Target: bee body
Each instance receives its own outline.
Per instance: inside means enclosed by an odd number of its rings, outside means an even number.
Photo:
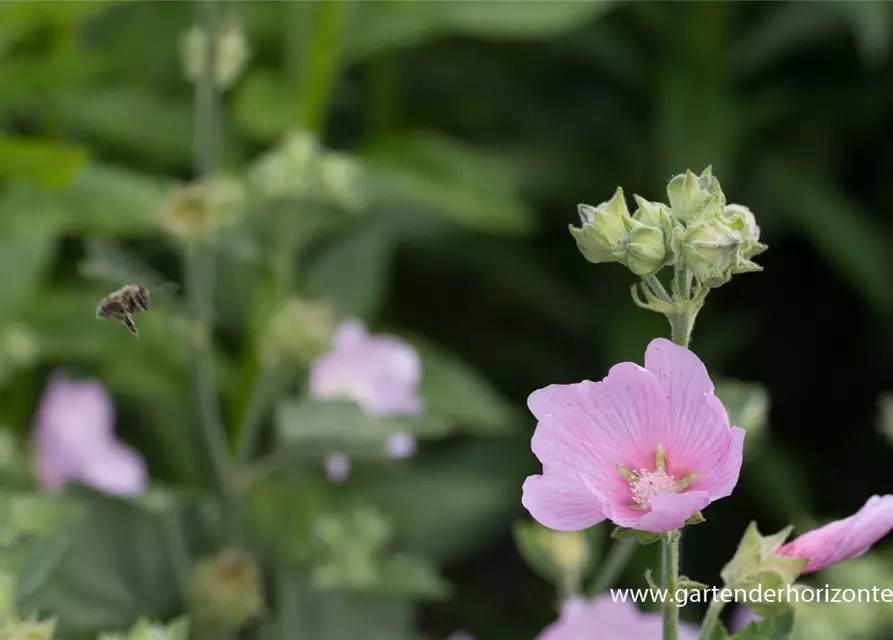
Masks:
[[[132,317],[137,313],[148,310],[150,305],[150,292],[148,288],[142,285],[130,284],[121,287],[101,300],[96,308],[96,319],[103,319],[108,318],[120,320],[132,334],[138,338],[138,331]]]

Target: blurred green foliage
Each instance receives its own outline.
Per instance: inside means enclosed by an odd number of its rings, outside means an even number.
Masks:
[[[426,417],[415,421],[372,421],[349,406],[318,406],[302,397],[304,362],[281,372],[263,421],[262,458],[244,473],[253,479],[245,512],[251,543],[264,570],[277,574],[269,603],[302,638],[397,640],[467,628],[480,639],[529,640],[556,615],[549,589],[519,558],[509,531],[520,516],[520,482],[537,467],[528,447],[533,422],[522,406],[529,391],[549,383],[600,378],[615,360],[640,360],[646,341],[667,331],[661,320],[632,306],[623,270],[588,266],[566,231],[578,202],[600,202],[623,184],[648,199],[660,199],[671,174],[712,164],[731,200],[752,207],[768,244],[764,274],[723,287],[698,320],[693,346],[718,378],[755,377],[786,396],[770,421],[766,388],[730,382],[717,391],[749,436],[737,506],[715,505],[691,535],[693,549],[716,549],[685,557],[696,580],[716,574],[752,515],[737,517],[736,509],[758,510],[773,522],[810,526],[814,507],[845,514],[869,489],[843,494],[809,475],[814,463],[791,435],[795,407],[815,400],[787,382],[831,362],[789,366],[786,359],[813,354],[812,338],[838,337],[840,351],[857,349],[876,389],[891,386],[893,300],[890,203],[891,5],[872,2],[682,3],[543,0],[501,2],[341,1],[327,32],[319,22],[319,2],[223,2],[243,24],[251,55],[246,71],[223,96],[221,170],[246,190],[235,223],[216,229],[214,367],[231,444],[261,373],[270,318],[285,298],[315,299],[411,341],[421,353]],[[94,306],[107,292],[129,281],[183,282],[188,243],[166,226],[163,212],[176,188],[196,178],[194,87],[182,76],[180,37],[194,24],[194,4],[123,1],[0,3],[0,421],[27,439],[38,395],[53,368],[97,377],[112,391],[117,408],[116,432],[146,455],[155,481],[172,495],[165,504],[127,503],[76,489],[64,495],[78,511],[49,537],[37,535],[15,565],[20,612],[58,618],[57,637],[148,637],[150,620],[170,620],[184,612],[183,582],[192,563],[218,549],[225,528],[191,385],[190,324],[180,295],[139,316],[139,342],[120,326],[93,319]],[[374,580],[357,585],[320,553],[317,524],[351,518],[357,511],[380,519],[389,536],[377,546],[356,532],[338,538],[332,557],[374,556]],[[334,439],[359,459],[348,484],[337,488],[324,482],[321,458]],[[398,428],[420,436],[423,450],[409,462],[381,460],[381,440]],[[854,617],[834,638],[890,638],[893,621],[879,614],[869,631]],[[31,486],[18,476],[0,499],[5,514]],[[651,548],[640,552],[620,580],[638,586]],[[860,440],[845,460],[876,460],[877,443]],[[279,631],[269,619],[256,630],[264,638]],[[305,156],[291,143],[304,135],[312,146]],[[769,357],[782,376],[753,364]],[[759,335],[779,328],[761,351]]]

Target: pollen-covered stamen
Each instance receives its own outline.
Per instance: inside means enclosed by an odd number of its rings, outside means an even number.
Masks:
[[[631,483],[633,498],[636,504],[645,507],[650,506],[651,501],[657,494],[665,492],[677,492],[676,480],[674,476],[667,474],[664,470],[651,471],[644,469],[640,469],[635,472],[636,480]]]

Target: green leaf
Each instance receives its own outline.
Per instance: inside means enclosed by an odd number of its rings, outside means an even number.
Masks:
[[[330,241],[322,249],[311,256],[305,272],[307,294],[312,298],[329,300],[341,315],[359,317],[368,320],[375,315],[383,303],[388,279],[392,247],[390,239],[380,228],[366,224]]]
[[[519,235],[530,230],[534,222],[534,213],[520,196],[517,186],[518,179],[504,160],[454,140],[432,133],[417,132],[373,141],[361,156],[366,162],[371,200],[375,205],[414,207],[421,212],[427,211],[448,217],[458,224],[476,230]]]
[[[94,90],[80,95],[63,103],[62,117],[68,126],[94,140],[109,144],[129,153],[143,155],[143,160],[158,161],[166,165],[183,166],[191,162],[193,141],[193,124],[192,107],[187,103],[161,99],[158,94],[133,88],[98,91]]]
[[[413,605],[404,599],[390,598],[358,594],[314,590],[304,583],[293,584],[288,592],[294,607],[293,620],[288,628],[294,630],[287,637],[335,640],[408,640],[412,639]]]
[[[139,617],[164,618],[171,612],[179,595],[174,569],[169,558],[168,533],[159,515],[144,511],[132,504],[81,490],[83,512],[69,528],[59,534],[68,538],[68,551],[38,588],[17,592],[17,608],[23,617],[33,614],[46,613],[58,618],[60,635],[81,638],[95,637],[98,633],[112,629],[130,627]],[[18,585],[26,584],[32,579],[36,566],[26,566],[19,572]]]
[[[763,619],[763,620],[751,623],[738,633],[733,636],[731,640],[786,640],[790,638],[793,631],[794,619],[794,612],[788,611],[778,615]]]
[[[509,3],[487,2],[445,2],[447,18],[453,28],[465,34],[494,39],[547,39],[556,37],[570,30],[584,26],[611,6],[606,0],[550,0],[546,2],[513,2]]]
[[[710,634],[704,638],[698,640],[729,640],[730,636],[726,628],[721,621],[717,620]]]
[[[450,586],[439,576],[435,567],[428,561],[420,557],[407,554],[398,554],[387,559],[381,567],[376,584],[372,590],[376,595],[398,598],[438,600],[445,598],[450,594]]]
[[[0,233],[0,273],[6,274],[0,279],[0,320],[8,321],[15,316],[27,301],[36,291],[41,281],[51,265],[55,246],[55,238],[41,230],[39,226],[28,230],[7,234]]]
[[[769,399],[767,391],[763,386],[758,384],[727,380],[719,383],[715,392],[727,410],[731,424],[742,428],[746,431],[748,436],[745,440],[745,447],[749,444],[748,440],[753,442],[762,437],[767,425],[769,409]]]
[[[422,377],[420,385],[420,395],[424,398],[428,412],[449,422],[462,430],[477,433],[497,433],[509,431],[520,418],[512,406],[496,391],[488,380],[458,358],[433,344],[419,339],[412,339],[422,360]]]
[[[485,442],[477,441],[444,453],[434,454],[420,454],[407,463],[388,470],[376,469],[365,474],[358,470],[346,488],[357,503],[374,505],[394,527],[394,544],[411,552],[421,554],[441,563],[456,559],[473,552],[503,533],[517,515],[520,486],[527,471],[529,449],[513,451],[511,445],[505,442]]]
[[[88,150],[82,147],[54,141],[4,135],[0,135],[0,179],[29,181],[44,187],[60,187],[66,184],[88,161]]]
[[[288,400],[277,406],[276,423],[280,440],[298,456],[321,456],[337,449],[349,456],[376,460],[386,458],[385,444],[390,436],[400,433],[409,433],[422,438],[438,437],[445,434],[444,424],[429,418],[418,419],[404,418],[381,418],[367,415],[353,402],[306,400]]]

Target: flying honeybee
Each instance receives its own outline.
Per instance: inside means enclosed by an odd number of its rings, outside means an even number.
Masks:
[[[149,309],[151,293],[174,292],[178,286],[174,283],[167,283],[151,290],[143,285],[131,284],[123,286],[111,293],[98,303],[96,310],[96,319],[110,318],[119,320],[125,325],[129,332],[138,338],[138,330],[135,325],[133,318],[135,314]]]

